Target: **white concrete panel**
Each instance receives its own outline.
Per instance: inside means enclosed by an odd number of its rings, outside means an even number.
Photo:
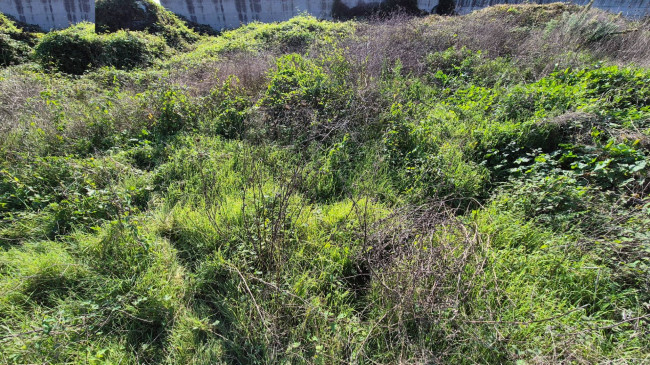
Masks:
[[[286,20],[301,13],[305,12],[324,19],[330,19],[334,0],[154,0],[175,13],[197,23],[209,25],[216,29],[233,28],[254,21],[269,22]],[[94,21],[94,0],[0,0],[0,11],[26,23],[39,25],[45,30],[62,28],[81,21]],[[595,0],[594,6],[616,13],[621,12],[626,16],[641,17],[650,14],[650,0]],[[456,11],[462,15],[491,5],[503,3],[522,3],[528,0],[456,0]],[[343,4],[351,8],[361,5],[379,4],[382,0],[341,0]],[[439,0],[417,0],[419,9],[429,12],[437,5]],[[589,0],[575,0],[574,3],[585,5]],[[536,3],[549,3],[557,0],[537,0]]]
[[[161,4],[169,10],[197,23],[209,25],[216,29],[233,28],[253,21],[270,22],[287,20],[301,13],[308,13],[320,18],[327,19],[331,18],[331,11],[335,0],[160,0]],[[378,4],[383,0],[342,0],[342,3],[351,8],[359,5]],[[438,0],[419,0],[429,4]]]
[[[72,24],[84,21],[94,22],[95,9],[95,0],[0,0],[0,12],[10,15],[19,20],[26,23],[38,25],[45,30],[65,28]]]
[[[320,18],[327,19],[331,18],[331,13],[334,0],[160,0],[161,4],[172,11],[198,23],[209,25],[216,29],[233,28],[254,21],[270,22],[277,21],[283,21],[301,13],[306,12]],[[594,6],[615,12],[622,12],[626,15],[633,16],[642,16],[650,13],[650,0],[595,0]],[[462,15],[491,5],[503,3],[524,3],[528,0],[456,0],[456,11]],[[361,5],[379,4],[382,0],[341,0],[343,4],[351,8]],[[438,4],[438,0],[418,0],[418,7],[424,11],[431,12]],[[532,2],[543,3],[550,3],[558,0],[540,0]],[[590,0],[575,0],[580,4],[585,4]]]

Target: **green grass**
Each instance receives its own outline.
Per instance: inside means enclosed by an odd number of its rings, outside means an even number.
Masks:
[[[650,73],[647,50],[638,47],[650,37],[648,25],[587,8],[554,4],[493,7],[460,17],[393,18],[374,22],[327,22],[304,15],[283,23],[251,24],[216,36],[202,35],[177,47],[166,34],[155,29],[96,34],[89,23],[38,36],[0,18],[0,34],[27,45],[25,56],[0,70],[0,363],[183,364],[244,363],[497,363],[645,363],[649,357],[650,250],[648,189],[650,134]],[[58,53],[63,43],[91,58],[83,60],[72,52]],[[15,35],[23,32],[34,35],[29,42]]]

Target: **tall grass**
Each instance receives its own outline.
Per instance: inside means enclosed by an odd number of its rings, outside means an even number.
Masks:
[[[648,360],[649,247],[648,220],[650,105],[647,22],[630,20],[587,7],[527,4],[494,6],[465,16],[414,18],[403,14],[364,22],[325,22],[304,15],[283,23],[250,25],[173,48],[167,37],[135,31],[88,35],[88,24],[36,37],[35,54],[0,70],[0,361],[4,363],[324,363],[642,363]],[[56,46],[61,41],[91,51],[91,67],[84,61],[75,66]],[[119,54],[142,44],[144,58],[133,64]]]

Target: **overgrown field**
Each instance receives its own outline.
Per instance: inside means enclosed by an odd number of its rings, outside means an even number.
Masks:
[[[0,363],[179,364],[244,364],[605,363],[636,364],[650,362],[650,20],[634,21],[589,8],[554,4],[492,7],[466,16],[393,17],[367,21],[329,22],[303,16],[278,24],[252,24],[217,35],[201,34],[152,4],[142,29],[95,34],[93,24],[82,24],[60,31],[40,35],[0,17],[0,175]]]

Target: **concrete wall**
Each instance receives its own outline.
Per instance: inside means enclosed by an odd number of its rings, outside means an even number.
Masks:
[[[330,19],[334,0],[158,0],[160,4],[171,11],[197,23],[209,25],[216,29],[233,28],[252,21],[270,22],[287,20],[301,13],[306,12],[320,18]],[[381,3],[384,0],[341,0],[341,3],[350,8]],[[438,4],[438,0],[418,0],[418,8],[429,12]]]
[[[306,12],[320,18],[330,19],[334,0],[159,0],[159,3],[171,11],[181,15],[194,22],[209,25],[216,29],[233,28],[252,21],[270,22],[287,20],[301,13]],[[343,4],[350,8],[358,6],[378,4],[384,0],[340,0]],[[438,0],[418,0],[418,6],[425,11],[430,11],[438,4]]]
[[[254,21],[269,22],[286,20],[300,13],[307,12],[317,17],[326,19],[331,18],[331,12],[335,0],[154,0],[168,9],[194,22],[209,25],[216,29],[233,28]],[[72,24],[83,21],[95,22],[95,0],[0,0],[0,12],[11,15],[22,22],[39,25],[45,30],[64,28]],[[650,15],[650,0],[595,0],[594,6],[613,12],[635,17]],[[462,15],[487,6],[502,3],[522,3],[527,0],[456,0],[456,11]],[[383,0],[340,0],[343,4],[350,8],[366,5],[378,4]],[[429,12],[438,4],[438,0],[418,0],[418,7],[423,10]],[[583,5],[590,0],[574,0],[574,2]],[[549,3],[557,0],[538,0],[532,2]]]
[[[317,17],[324,18],[330,18],[334,0],[160,0],[161,5],[175,13],[179,14],[194,22],[206,24],[216,29],[239,27],[239,25],[254,21],[269,22],[286,20],[303,12],[307,12]],[[350,7],[358,6],[363,0],[341,0],[344,4]],[[382,0],[366,0],[366,4],[378,3]]]
[[[331,18],[331,12],[334,0],[159,0],[160,4],[175,13],[179,14],[192,21],[209,25],[216,29],[233,28],[252,21],[270,22],[275,21],[283,21],[303,12],[307,12],[317,17],[326,19]],[[639,17],[650,14],[650,0],[595,0],[594,6],[600,8],[617,13],[621,12],[628,16]],[[456,0],[456,11],[462,15],[494,4],[510,3],[514,4],[528,2],[528,0]],[[383,0],[341,0],[348,8],[379,3]],[[418,0],[418,7],[422,10],[430,12],[438,5],[438,0]],[[529,2],[546,3],[551,3],[559,0],[533,0]],[[583,5],[587,4],[590,0],[575,0],[574,2]]]
[[[0,12],[10,15],[19,20],[26,23],[38,25],[45,30],[64,28],[76,23],[83,21],[87,21],[94,22],[95,16],[95,0],[0,0]]]

